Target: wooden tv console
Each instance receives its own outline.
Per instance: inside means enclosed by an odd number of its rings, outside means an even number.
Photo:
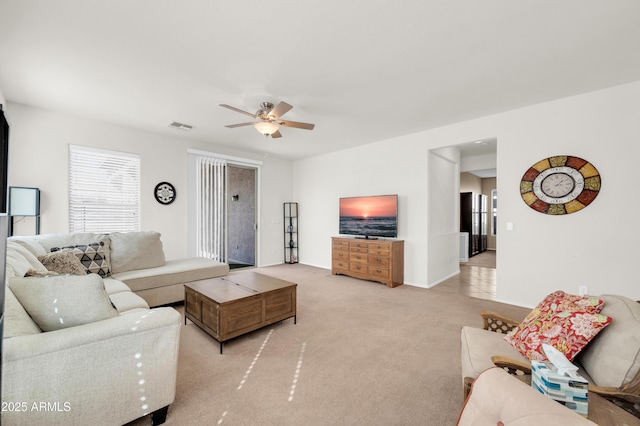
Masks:
[[[362,279],[380,282],[385,284],[389,287],[395,287],[404,283],[404,240],[374,240],[336,237],[332,237],[332,275],[342,274]]]

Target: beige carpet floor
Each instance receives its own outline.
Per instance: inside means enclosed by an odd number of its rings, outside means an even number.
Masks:
[[[223,354],[219,355],[219,344],[191,322],[182,327],[181,335],[176,398],[169,411],[166,425],[454,425],[463,401],[460,368],[460,330],[463,325],[482,326],[480,310],[493,310],[519,319],[530,310],[522,308],[440,291],[403,285],[392,289],[381,284],[340,276],[332,276],[328,270],[297,264],[251,269],[297,283],[298,307],[297,325],[290,319],[227,342]],[[131,426],[149,424],[147,418],[134,421]]]

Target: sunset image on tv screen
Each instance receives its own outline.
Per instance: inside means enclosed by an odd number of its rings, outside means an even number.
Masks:
[[[388,196],[376,196],[344,198],[340,198],[340,233],[344,234],[389,237],[395,237],[397,234],[397,195],[390,195]]]
[[[364,197],[344,198],[341,200],[340,211],[340,216],[356,216],[365,217],[374,216],[381,217],[385,216],[387,217],[396,215],[396,196],[374,196],[370,197]]]

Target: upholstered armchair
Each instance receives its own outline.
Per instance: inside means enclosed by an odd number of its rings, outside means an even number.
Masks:
[[[626,297],[614,295],[603,295],[598,297],[605,302],[601,313],[612,318],[611,323],[598,334],[577,356],[572,362],[580,368],[579,373],[589,381],[589,391],[596,393],[640,418],[640,304]],[[500,367],[527,384],[531,382],[531,365],[529,359],[525,357],[504,339],[504,335],[522,322],[491,312],[480,312],[484,322],[484,329],[464,326],[461,333],[462,346],[461,359],[464,398],[466,398],[473,382],[481,372],[493,366]]]

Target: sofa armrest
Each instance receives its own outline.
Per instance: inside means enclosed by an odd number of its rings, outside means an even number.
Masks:
[[[480,314],[483,319],[484,323],[484,329],[495,332],[506,334],[514,328],[519,325],[521,321],[516,320],[493,312],[487,311],[482,311]]]
[[[458,418],[457,426],[498,425],[559,425],[568,426],[589,425],[594,426],[595,424],[538,392],[497,368],[490,368],[480,374],[474,383],[469,396],[466,400]]]
[[[160,308],[149,310],[138,310],[106,320],[50,332],[3,339],[3,372],[2,389],[3,401],[21,401],[27,409],[20,412],[3,412],[3,419],[12,424],[44,424],[56,422],[62,424],[82,424],[90,417],[93,424],[124,424],[169,405],[175,397],[178,349],[181,315],[172,308]],[[40,404],[58,409],[54,412],[37,409]]]
[[[491,359],[496,366],[501,368],[506,371],[510,374],[517,377],[521,380],[525,382],[530,384],[531,380],[531,364],[529,363],[507,357],[503,356],[492,356]]]

